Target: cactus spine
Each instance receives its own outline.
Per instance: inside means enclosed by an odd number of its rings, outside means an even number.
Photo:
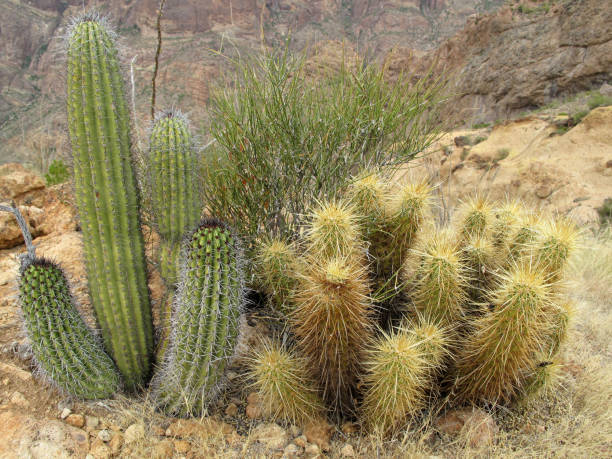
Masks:
[[[157,114],[150,136],[150,160],[148,177],[150,182],[153,216],[162,241],[162,250],[160,262],[162,276],[168,285],[176,284],[179,267],[180,243],[186,232],[192,229],[199,220],[202,208],[202,204],[198,190],[198,158],[190,133],[186,117],[178,111],[163,111]]]
[[[253,381],[253,386],[257,389],[264,413],[274,419],[278,419],[295,424],[303,424],[321,415],[324,411],[323,404],[316,389],[315,382],[310,376],[306,359],[300,356],[293,349],[287,349],[276,341],[265,340],[256,352],[250,363],[249,374]]]
[[[155,377],[153,383],[156,403],[166,413],[182,416],[199,415],[216,395],[221,384],[224,371],[230,358],[233,354],[237,339],[239,318],[244,302],[244,280],[241,250],[237,239],[225,224],[213,219],[207,219],[202,221],[192,235],[186,237],[183,249],[183,267],[181,273],[182,282],[179,284],[173,307],[173,325],[168,348],[164,355],[162,367]]]
[[[34,358],[40,370],[57,386],[71,395],[85,399],[109,398],[119,389],[120,377],[111,358],[106,354],[98,341],[86,325],[74,305],[64,273],[58,266],[48,260],[37,258],[25,258],[21,268],[20,283],[20,300],[27,333],[30,339]]]
[[[77,20],[72,26],[68,41],[68,119],[74,159],[75,191],[83,235],[85,259],[92,302],[102,333],[105,345],[125,379],[127,387],[132,389],[145,383],[150,372],[153,344],[152,321],[148,291],[143,239],[139,223],[139,196],[132,164],[129,114],[117,51],[112,34],[102,21],[90,15]]]

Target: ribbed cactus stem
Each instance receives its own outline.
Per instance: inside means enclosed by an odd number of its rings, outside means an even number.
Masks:
[[[104,351],[101,344],[86,325],[75,306],[65,277],[61,269],[53,263],[44,259],[26,257],[22,265],[19,285],[20,299],[26,330],[31,342],[34,359],[39,369],[50,381],[69,394],[76,397],[86,399],[108,398],[118,391],[120,384],[120,376],[112,360]]]
[[[233,354],[237,339],[239,318],[244,302],[244,281],[241,250],[237,239],[225,224],[215,220],[209,219],[201,222],[193,234],[187,237],[183,249],[183,264],[181,279],[173,306],[173,325],[168,349],[165,354],[161,369],[154,378],[154,394],[158,407],[167,413],[180,416],[199,415],[217,394],[222,382],[222,378],[229,359]]]
[[[90,15],[81,18],[72,25],[68,40],[67,106],[69,127],[74,159],[75,193],[83,236],[85,259],[92,302],[102,333],[105,345],[124,377],[128,388],[134,388],[145,383],[150,372],[153,343],[152,324],[143,241],[139,219],[139,196],[132,164],[129,113],[117,51],[112,34],[103,22]]]
[[[198,187],[198,157],[186,117],[178,111],[164,111],[157,114],[150,136],[148,178],[151,190],[153,218],[164,245],[160,260],[162,276],[170,286],[176,283],[179,263],[180,243],[186,232],[192,229],[199,220],[202,208],[202,202]]]

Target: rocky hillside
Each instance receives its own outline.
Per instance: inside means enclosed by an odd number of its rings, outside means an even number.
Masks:
[[[527,110],[534,110],[551,102],[584,91],[598,88],[605,83],[612,83],[612,3],[608,0],[555,1],[553,2],[510,2],[494,14],[471,16],[464,29],[432,52],[420,54],[411,49],[397,49],[393,55],[391,65],[394,70],[412,69],[422,73],[433,66],[436,72],[450,75],[455,98],[445,111],[456,120],[477,122],[502,120]]]
[[[221,61],[210,50],[229,52],[234,49],[259,48],[262,37],[268,45],[279,44],[290,34],[295,49],[331,40],[340,40],[362,53],[381,56],[395,46],[405,46],[422,51],[434,49],[444,40],[461,29],[470,15],[490,11],[502,4],[504,0],[319,0],[309,1],[287,0],[233,0],[229,1],[168,0],[162,25],[166,38],[162,55],[160,82],[162,104],[179,106],[189,111],[196,122],[202,121],[210,83],[218,78]],[[93,0],[0,0],[0,41],[3,45],[0,52],[0,135],[4,140],[0,149],[0,163],[12,160],[27,161],[44,170],[46,157],[65,150],[63,97],[64,92],[63,37],[70,17],[81,12],[83,4],[111,14],[118,27],[127,63],[135,56],[135,77],[137,89],[137,109],[144,119],[148,111],[153,57],[156,43],[154,30],[158,0],[113,0],[105,2]]]

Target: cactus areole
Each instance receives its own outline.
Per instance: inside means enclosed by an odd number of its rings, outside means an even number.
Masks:
[[[139,194],[132,164],[129,111],[117,51],[112,33],[102,20],[92,15],[86,15],[72,24],[68,40],[67,111],[74,160],[75,194],[83,235],[84,253],[92,302],[106,347],[124,377],[127,388],[132,389],[145,384],[150,372],[153,344],[152,321],[147,280],[143,239],[139,219]]]

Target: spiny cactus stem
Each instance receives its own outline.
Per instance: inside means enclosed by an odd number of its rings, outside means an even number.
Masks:
[[[33,244],[31,232],[30,232],[27,224],[23,216],[18,208],[13,201],[10,206],[0,205],[0,211],[11,212],[15,217],[23,235],[23,236],[27,251],[27,257],[33,260],[35,257],[35,248]]]

